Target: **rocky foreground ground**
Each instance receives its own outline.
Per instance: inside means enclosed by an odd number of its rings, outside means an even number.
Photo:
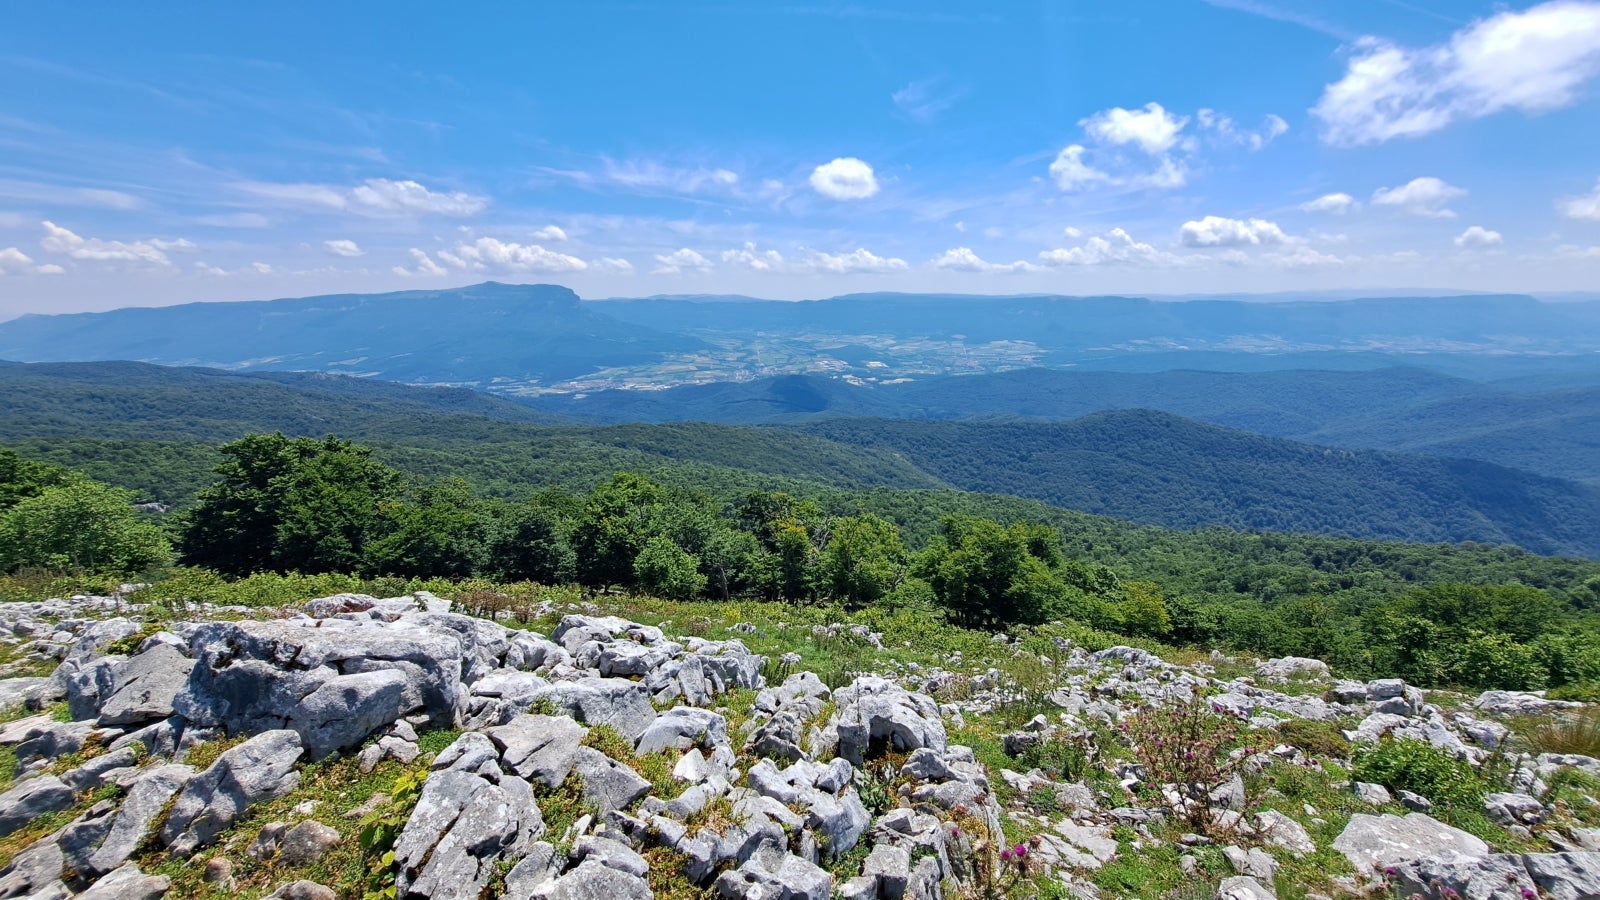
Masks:
[[[996,736],[1004,757],[954,741],[1009,702],[1004,675],[894,664],[831,687],[792,658],[767,660],[736,639],[671,638],[658,628],[603,615],[567,614],[545,635],[453,612],[449,602],[424,593],[401,598],[325,597],[267,619],[254,610],[212,610],[192,621],[159,621],[112,597],[0,605],[0,631],[20,661],[57,663],[51,675],[0,679],[0,705],[16,710],[0,731],[16,770],[0,801],[0,898],[143,898],[191,896],[628,899],[658,896],[827,900],[1100,896],[1099,875],[1116,870],[1122,895],[1248,898],[1324,895],[1600,899],[1600,834],[1551,790],[1563,771],[1600,777],[1600,759],[1505,752],[1506,717],[1569,711],[1537,695],[1493,692],[1447,704],[1399,681],[1336,682],[1316,660],[1267,660],[1250,677],[1220,678],[1212,664],[1172,665],[1138,648],[1059,648],[1046,710],[1023,727]],[[1481,802],[1494,843],[1429,816],[1432,799],[1361,782],[1325,783],[1321,806],[1291,791],[1337,751],[1294,743],[1308,721],[1359,745],[1388,735],[1430,743],[1475,766],[1504,766],[1507,781]],[[1254,733],[1282,737],[1234,753],[1235,775],[1198,800],[1099,743],[1138,708],[1198,696]],[[1090,772],[1023,766],[1038,746],[1077,747]]]

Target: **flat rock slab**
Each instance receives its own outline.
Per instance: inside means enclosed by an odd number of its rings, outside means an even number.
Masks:
[[[1358,873],[1367,873],[1436,855],[1449,854],[1471,857],[1489,856],[1490,849],[1484,841],[1464,831],[1450,827],[1423,813],[1411,813],[1405,816],[1356,814],[1332,845],[1348,858]]]

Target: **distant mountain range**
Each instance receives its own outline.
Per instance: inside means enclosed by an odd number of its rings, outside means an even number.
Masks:
[[[548,395],[529,402],[553,414],[599,422],[702,421],[741,424],[776,424],[860,416],[941,420],[992,419],[1064,420],[1109,410],[1152,409],[1261,434],[1334,446],[1398,451],[1480,460],[1600,485],[1600,371],[1485,383],[1409,367],[1344,372],[1290,370],[1248,373],[1189,371],[1135,373],[1032,369],[982,375],[933,377],[895,384],[851,384],[840,379],[817,376],[790,376],[651,391],[608,391],[585,395]]]
[[[458,385],[517,395],[679,385],[798,373],[824,374],[869,383],[946,374],[991,372],[1036,366],[1129,371],[1193,368],[1251,371],[1293,368],[1364,369],[1409,362],[1473,377],[1593,370],[1600,350],[1600,303],[1544,303],[1527,296],[1400,297],[1336,301],[1156,300],[1129,297],[856,295],[800,303],[724,298],[583,301],[565,287],[490,283],[456,289],[177,306],[20,318],[0,324],[0,358],[30,362],[128,360],[240,370],[307,370],[368,376],[409,383]]]
[[[334,376],[177,369],[127,363],[0,365],[0,441],[178,503],[207,481],[215,444],[255,429],[314,435],[333,433],[371,443],[391,463],[428,478],[462,475],[495,492],[590,485],[620,469],[643,470],[682,484],[728,492],[756,489],[957,489],[1038,500],[1147,524],[1184,528],[1211,525],[1421,541],[1513,543],[1536,552],[1600,557],[1600,489],[1486,463],[1312,445],[1226,428],[1150,409],[1098,412],[1061,422],[852,418],[814,418],[778,426],[677,423],[586,426],[548,424],[550,416],[506,400],[459,390],[424,389]],[[1450,397],[1461,390],[1452,380],[1401,371],[1417,397]],[[1323,410],[1349,410],[1330,399]]]

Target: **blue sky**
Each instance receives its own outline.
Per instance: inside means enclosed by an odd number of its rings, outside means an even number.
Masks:
[[[1408,287],[1549,291],[1600,289],[1600,1],[1493,4],[1470,0],[1118,0],[1114,2],[585,2],[581,3],[435,4],[26,4],[9,9],[0,54],[0,314],[453,285],[490,279],[566,283],[587,297],[719,292],[792,299],[873,290],[1174,293]]]

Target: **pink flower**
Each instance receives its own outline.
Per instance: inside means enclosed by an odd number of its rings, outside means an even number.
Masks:
[[[1003,861],[1009,862],[1013,854],[1011,849],[1001,850],[1000,856]]]
[[[1520,896],[1526,900],[1537,900],[1537,893],[1532,889],[1524,887],[1520,891]]]
[[[1014,855],[1019,859],[1025,858],[1027,854],[1027,846],[1018,844],[1013,851]]]

